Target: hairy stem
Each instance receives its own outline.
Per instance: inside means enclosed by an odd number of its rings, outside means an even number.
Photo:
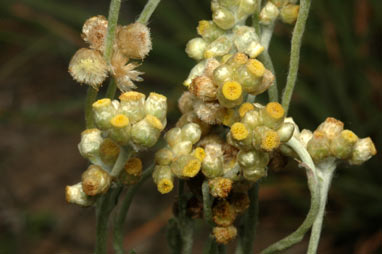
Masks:
[[[320,206],[320,193],[318,181],[318,174],[315,166],[310,155],[301,143],[293,136],[287,143],[298,155],[303,163],[299,164],[304,167],[306,171],[308,182],[308,186],[310,191],[311,197],[311,202],[309,211],[303,223],[291,234],[279,241],[273,244],[261,252],[261,254],[266,254],[277,253],[282,251],[301,241],[306,233],[311,227],[315,220],[319,210]]]
[[[153,164],[147,168],[143,173],[141,178],[139,182],[129,188],[124,199],[121,207],[116,217],[115,216],[114,227],[114,240],[113,244],[114,248],[116,254],[122,254],[124,253],[123,242],[123,228],[126,218],[129,209],[136,192],[149,177],[151,177],[154,168],[154,164]]]
[[[203,203],[203,217],[206,222],[211,226],[214,226],[214,222],[212,220],[212,213],[211,208],[213,200],[209,192],[209,185],[207,180],[205,180],[202,185]]]
[[[117,26],[120,8],[121,4],[121,0],[111,0],[109,9],[108,22],[107,34],[106,35],[105,44],[104,57],[108,65],[109,64],[110,64],[113,52],[113,45],[115,37],[116,28]]]
[[[116,91],[117,91],[117,88],[115,80],[113,77],[111,77],[109,82],[105,96],[106,97],[112,100],[114,99]]]
[[[146,25],[148,22],[152,14],[155,10],[157,6],[160,2],[160,0],[148,0],[145,6],[138,19],[137,18],[137,22],[141,23]]]
[[[192,252],[193,238],[193,227],[192,222],[188,217],[187,219],[186,210],[186,201],[184,197],[184,182],[183,180],[179,180],[178,191],[178,216],[177,218],[178,226],[180,233],[182,241],[181,253],[184,254],[191,254]]]
[[[328,194],[330,186],[336,167],[335,161],[328,161],[330,162],[321,163],[317,167],[319,176],[320,190],[320,206],[319,211],[315,220],[313,224],[307,254],[313,254],[317,253],[318,246],[320,238],[325,209]]]
[[[92,87],[90,85],[87,90],[87,92],[85,100],[85,117],[86,129],[95,128],[95,125],[93,117],[92,106],[97,97],[98,91]]]
[[[245,215],[244,224],[244,234],[242,240],[241,249],[242,247],[242,252],[240,253],[244,253],[248,254],[253,253],[254,237],[255,237],[257,221],[258,217],[259,210],[258,203],[258,198],[259,184],[255,183],[253,187],[249,190],[250,205]]]
[[[299,66],[300,52],[301,44],[306,22],[307,20],[311,3],[311,0],[300,0],[300,6],[299,13],[293,32],[291,44],[291,53],[289,65],[289,70],[287,78],[287,82],[285,88],[282,98],[282,104],[284,108],[286,113],[288,112],[289,106],[295,85]]]
[[[113,177],[118,177],[125,165],[127,161],[134,153],[134,151],[127,152],[125,148],[121,147],[120,152],[116,161],[111,171],[110,175]]]

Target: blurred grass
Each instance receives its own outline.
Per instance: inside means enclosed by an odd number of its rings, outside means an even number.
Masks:
[[[26,128],[33,126],[55,133],[70,133],[77,136],[82,128],[82,109],[85,87],[80,88],[67,73],[67,64],[77,48],[87,46],[80,40],[80,31],[83,22],[90,16],[107,13],[108,1],[97,1],[21,0],[17,1],[1,0],[0,6],[0,124],[6,128],[22,125]],[[381,68],[382,51],[380,44],[382,33],[382,2],[378,0],[323,0],[313,1],[311,14],[309,18],[303,43],[300,72],[290,110],[290,114],[302,128],[313,129],[329,115],[343,120],[346,128],[354,130],[360,137],[371,136],[380,151],[382,147],[382,78]],[[150,21],[153,40],[153,50],[140,68],[145,72],[145,80],[138,88],[145,92],[154,91],[166,94],[169,99],[169,126],[173,125],[179,116],[175,101],[184,90],[181,84],[195,62],[189,59],[184,52],[185,43],[196,35],[195,28],[199,19],[209,19],[208,0],[171,0],[162,2]],[[376,157],[361,167],[340,166],[329,197],[328,214],[324,234],[332,239],[332,250],[340,249],[346,253],[358,253],[382,227],[382,172],[380,168],[382,158],[379,152]],[[296,170],[288,170],[279,174],[273,173],[264,184],[268,187],[285,189],[285,206],[292,206],[292,212],[284,218],[302,216],[308,204],[302,175]],[[269,52],[273,59],[280,88],[284,86],[288,67],[291,27],[283,24],[277,24]],[[121,23],[126,24],[133,21],[138,15],[145,2],[141,0],[123,1],[121,13]],[[0,243],[0,253],[11,253],[11,246],[17,246],[19,238],[6,225],[1,224]],[[55,220],[41,221],[32,219],[33,223],[22,224],[27,231],[31,224],[34,231]],[[294,184],[282,185],[283,181],[299,182],[299,188]],[[276,202],[267,201],[267,205],[274,206]],[[39,218],[37,212],[30,218]],[[273,211],[265,208],[268,213]]]

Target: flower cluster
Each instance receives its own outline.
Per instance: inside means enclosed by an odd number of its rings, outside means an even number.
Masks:
[[[273,23],[278,17],[285,23],[289,24],[293,24],[296,20],[298,16],[299,10],[299,5],[296,4],[298,0],[269,0],[264,6],[261,10],[259,17],[259,20],[261,24],[265,25],[269,25]]]
[[[124,92],[136,87],[133,82],[144,80],[139,76],[143,73],[134,69],[140,65],[137,63],[128,63],[130,59],[136,59],[143,60],[152,48],[149,28],[141,23],[135,23],[124,26],[117,25],[112,54],[110,64],[104,59],[106,38],[108,27],[108,22],[104,16],[99,15],[88,19],[84,24],[82,30],[82,38],[89,44],[89,48],[82,48],[77,51],[72,58],[69,65],[69,71],[72,76],[77,82],[86,84],[92,86],[97,91],[109,74],[114,78],[119,89]]]

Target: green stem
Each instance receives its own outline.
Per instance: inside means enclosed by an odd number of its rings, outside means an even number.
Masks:
[[[324,163],[320,163],[317,167],[319,176],[320,190],[320,208],[316,218],[313,224],[307,254],[313,254],[317,253],[318,246],[320,238],[325,210],[327,199],[328,194],[330,187],[331,182],[336,168],[336,165],[333,160]]]
[[[118,188],[111,189],[106,193],[99,198],[97,202],[96,209],[96,235],[95,254],[106,254],[107,250],[108,222],[110,214],[114,207],[116,203],[117,198],[121,191],[121,187],[116,187]]]
[[[310,155],[302,144],[293,136],[286,144],[292,148],[298,155],[302,161],[301,165],[305,167],[308,181],[308,186],[310,191],[311,197],[311,202],[309,211],[303,223],[291,234],[279,241],[273,244],[261,252],[261,254],[266,254],[277,253],[282,251],[301,241],[306,233],[311,227],[314,222],[319,211],[320,205],[320,193],[318,181],[318,174],[315,166],[312,160]]]
[[[209,185],[207,180],[205,180],[202,185],[203,204],[203,217],[206,222],[211,226],[214,226],[214,223],[212,219],[212,213],[211,208],[213,200],[209,192]]]
[[[284,92],[282,98],[282,104],[284,108],[286,113],[288,112],[289,106],[295,85],[299,66],[300,52],[301,44],[306,22],[307,20],[311,3],[311,0],[300,0],[300,6],[299,13],[294,29],[292,37],[291,46],[291,53],[289,65],[289,72],[287,77],[287,81]]]
[[[261,33],[261,27],[259,21],[259,16],[261,9],[262,0],[256,0],[257,3],[256,4],[257,7],[253,15],[252,16],[252,25],[255,29],[256,33],[260,35]]]
[[[137,18],[137,22],[139,22],[143,24],[147,25],[148,22],[152,14],[156,8],[160,1],[161,0],[148,0],[145,6],[138,19]]]
[[[125,165],[127,160],[136,152],[133,151],[127,152],[125,148],[121,147],[120,152],[116,161],[111,171],[110,175],[113,177],[118,177],[120,174]]]
[[[105,96],[106,97],[112,100],[114,99],[116,91],[117,91],[117,88],[115,80],[113,77],[111,77],[107,89]]]
[[[114,248],[116,254],[122,254],[124,253],[123,242],[123,228],[126,218],[129,209],[135,194],[145,181],[150,177],[151,177],[154,167],[154,165],[150,165],[144,172],[139,182],[135,185],[131,186],[128,190],[124,199],[121,207],[118,213],[114,222],[114,240],[113,244]]]
[[[241,247],[242,249],[242,253],[248,254],[253,253],[254,237],[255,237],[257,221],[259,212],[258,199],[259,184],[255,182],[255,184],[249,191],[250,205],[247,211],[245,216],[244,231]]]
[[[182,244],[181,253],[184,254],[192,254],[193,234],[193,227],[192,222],[188,217],[187,219],[186,210],[186,205],[187,205],[185,201],[183,191],[184,193],[184,182],[183,180],[179,180],[178,191],[178,211],[178,217],[177,219],[178,225],[182,240]]]
[[[115,34],[118,21],[119,13],[121,4],[121,0],[111,0],[109,9],[108,22],[108,27],[106,36],[105,43],[104,57],[108,65],[110,63],[112,57],[114,40],[115,38]]]
[[[85,119],[86,127],[87,129],[94,128],[95,128],[95,124],[94,122],[92,109],[92,105],[97,98],[98,91],[93,88],[90,85],[87,90],[87,92],[85,100]]]
[[[275,23],[273,21],[271,24],[264,26],[262,26],[262,31],[260,41],[261,45],[265,48],[265,51],[268,51],[271,40],[273,35]]]
[[[206,254],[217,254],[218,248],[218,246],[216,242],[214,237],[210,235],[207,241],[207,245],[206,243],[203,253]]]

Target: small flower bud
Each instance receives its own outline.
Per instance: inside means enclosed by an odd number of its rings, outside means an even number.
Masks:
[[[222,65],[215,69],[215,70],[213,74],[213,79],[216,84],[221,85],[222,85],[226,82],[232,80],[233,72],[233,70],[230,66],[226,65]]]
[[[206,155],[204,149],[202,147],[199,147],[195,148],[192,154],[194,157],[198,159],[202,162],[204,159]]]
[[[95,201],[93,198],[86,195],[82,188],[82,183],[77,183],[77,184],[70,186],[66,186],[65,191],[66,202],[71,203],[83,206],[88,206],[92,205]]]
[[[129,118],[122,114],[117,114],[119,115],[116,115],[110,120],[111,126],[108,133],[110,138],[112,139],[119,144],[124,146],[125,144],[126,146],[130,139],[130,133],[131,127],[129,123]]]
[[[252,110],[247,112],[246,112],[242,120],[242,124],[243,123],[249,127],[247,128],[253,129],[258,126],[261,125],[261,121],[260,114],[257,110]]]
[[[366,137],[368,138],[359,139],[355,144],[353,150],[351,159],[349,160],[350,164],[357,165],[359,165],[363,163],[368,160],[377,153],[375,146],[373,142],[370,137]]]
[[[335,137],[340,134],[343,129],[344,125],[343,122],[331,117],[328,117],[324,122],[320,124],[316,130],[323,132],[329,140],[331,140]]]
[[[269,154],[264,152],[258,151],[257,150],[245,151],[242,150],[238,153],[237,158],[238,162],[241,167],[245,168],[258,167],[262,167],[260,168],[266,167],[269,162],[270,158],[269,159]]]
[[[77,51],[72,58],[69,64],[69,72],[73,78],[75,80],[80,83],[84,83],[91,86],[97,90],[102,84],[108,75],[108,68],[104,59],[100,52],[92,49],[82,48]]]
[[[261,11],[259,16],[260,20],[260,23],[265,25],[269,25],[273,22],[274,22],[277,17],[278,17],[280,11],[279,10],[276,5],[275,6],[272,2],[268,1]]]
[[[262,78],[261,82],[258,86],[257,84],[256,90],[249,92],[253,95],[257,95],[262,93],[268,89],[271,85],[275,85],[274,84],[275,77],[272,72],[266,69],[265,68],[264,74]]]
[[[127,57],[137,59],[141,59],[145,58],[152,48],[152,45],[149,28],[141,23],[138,22],[122,27],[117,36],[117,43],[119,48],[121,52],[127,56]]]
[[[182,130],[182,139],[184,140],[191,141],[192,145],[193,144],[197,143],[200,139],[201,135],[201,130],[199,125],[195,123],[189,123],[185,125],[184,125],[181,130]]]
[[[173,189],[174,185],[173,180],[173,175],[170,167],[168,166],[158,166],[160,165],[156,166],[155,167],[153,174],[153,179],[156,185],[158,190],[161,194],[165,194],[169,192]]]
[[[98,50],[102,52],[104,51],[104,43],[107,31],[108,23],[107,19],[103,16],[102,15],[98,15],[90,18],[86,20],[82,28],[82,35],[81,35],[85,42],[89,43],[90,47],[90,48]]]
[[[177,143],[172,147],[172,151],[173,151],[175,157],[181,156],[183,155],[187,155],[191,153],[192,149],[192,142],[187,140],[188,141],[182,141],[178,143]]]
[[[246,54],[242,53],[239,52],[231,56],[230,54],[229,54],[225,56],[229,58],[228,59],[224,61],[226,65],[230,66],[233,70],[238,70],[236,69],[243,65],[247,63],[248,61],[248,57]]]
[[[224,109],[219,103],[211,102],[204,102],[198,99],[195,103],[194,107],[194,111],[199,119],[203,122],[209,124],[213,124],[220,123],[220,119],[221,120],[224,113]]]
[[[259,55],[264,51],[264,47],[260,44],[259,39],[253,27],[243,26],[236,26],[234,29],[234,43],[238,51],[249,55],[250,58],[255,58]]]
[[[141,120],[145,117],[145,95],[141,93],[133,91],[129,91],[124,93],[119,96],[120,102],[121,100],[119,110],[120,112],[128,117],[131,124],[133,124]]]
[[[224,173],[223,170],[223,153],[221,144],[214,143],[210,143],[205,146],[205,154],[206,154],[202,164],[202,173],[208,178],[212,178],[220,176]]]
[[[261,167],[256,166],[248,168],[243,168],[243,177],[247,180],[252,182],[256,182],[261,178],[267,176],[267,172],[266,167]]]
[[[189,88],[190,92],[200,99],[204,101],[211,101],[216,100],[217,88],[213,82],[209,77],[205,76],[199,76],[195,78],[194,78]]]
[[[162,121],[162,123],[165,121],[167,112],[167,99],[166,97],[162,95],[157,93],[151,92],[145,103],[145,110],[146,114],[148,114],[152,115],[156,117]]]
[[[126,163],[124,167],[125,172],[128,174],[136,176],[140,176],[142,173],[142,168],[143,170],[142,163],[142,162],[140,158],[134,157],[136,158],[130,158]]]
[[[265,126],[259,126],[254,129],[254,146],[267,152],[271,152],[276,149],[280,146],[280,138],[277,132]]]
[[[92,104],[94,120],[96,125],[99,129],[104,130],[109,129],[111,126],[110,121],[116,113],[117,111],[116,107],[114,106],[109,98],[106,98],[98,100]]]
[[[197,29],[197,33],[201,36],[206,40],[210,42],[215,40],[216,39],[224,33],[224,31],[217,26],[214,22],[205,20],[200,20]]]
[[[213,221],[219,226],[227,227],[228,226],[232,225],[237,215],[234,208],[227,200],[223,199],[219,199],[213,206],[212,211],[213,217]]]
[[[186,52],[189,57],[194,59],[196,60],[200,60],[204,58],[204,52],[208,44],[203,38],[198,37],[193,39],[189,40],[186,46]]]
[[[160,165],[167,165],[171,164],[171,163],[174,159],[174,155],[172,151],[168,148],[163,148],[159,150],[155,153],[155,162]]]
[[[193,67],[190,72],[187,79],[183,82],[183,85],[187,87],[189,87],[191,84],[193,79],[198,76],[202,75],[205,69],[206,63],[208,61],[201,61]]]
[[[262,119],[263,124],[268,127],[275,130],[279,128],[280,128],[284,121],[285,117],[285,112],[281,104],[280,104],[276,102],[270,102],[265,107],[260,110],[260,115]]]
[[[227,244],[231,241],[236,238],[237,232],[237,230],[235,226],[229,226],[227,227],[214,227],[213,230],[213,234],[215,239],[217,243],[226,245]]]
[[[208,182],[210,190],[210,193],[213,197],[226,198],[230,192],[232,188],[232,180],[222,177],[215,177],[217,178],[210,179]]]
[[[88,130],[84,130],[81,134],[81,140],[79,144],[78,143],[78,148],[81,155],[85,158],[92,160],[98,157],[100,147],[103,141],[103,139],[101,135],[101,131],[98,129],[86,129]]]
[[[179,157],[171,164],[171,169],[173,173],[174,174],[179,178],[191,178],[195,176],[200,170],[201,166],[201,164],[200,160],[191,155],[183,155]]]
[[[284,122],[281,126],[277,131],[278,134],[280,138],[280,142],[284,143],[288,141],[292,137],[294,132],[295,126],[293,123],[288,122]]]
[[[239,114],[241,118],[243,118],[247,112],[252,111],[255,109],[255,108],[252,103],[245,102],[247,103],[243,103],[240,107],[239,110]]]
[[[164,137],[167,143],[172,147],[173,147],[178,143],[182,141],[182,133],[181,128],[176,127],[171,129],[166,133]]]
[[[235,24],[235,18],[233,13],[229,10],[225,8],[219,8],[215,10],[214,10],[212,14],[213,20],[217,26],[218,26],[222,29],[227,30],[232,28]]]
[[[224,36],[221,36],[209,44],[204,52],[204,58],[210,58],[215,57],[222,56],[230,52],[231,48],[232,48],[233,44],[230,37],[226,36],[222,35]]]
[[[219,87],[218,93],[218,97],[219,103],[223,106],[227,108],[231,108],[237,106],[241,104],[243,100],[243,94],[242,87],[239,82],[233,81],[228,81],[223,84],[223,85]]]
[[[293,24],[297,19],[299,12],[299,5],[289,4],[282,8],[280,14],[281,20],[285,23],[289,24]]]
[[[234,208],[236,213],[238,214],[242,213],[247,210],[250,204],[250,200],[247,192],[232,192],[230,196],[230,202]]]
[[[244,19],[247,16],[252,14],[255,12],[257,5],[258,2],[254,0],[241,0],[238,10],[238,14],[237,15],[240,20]]]
[[[131,131],[131,137],[133,142],[137,145],[138,145],[142,146],[146,148],[154,146],[158,140],[160,134],[164,127],[160,120],[156,117],[151,115],[146,115],[146,117],[137,123],[132,126]]]
[[[235,7],[240,4],[241,0],[218,0],[219,4],[223,7],[227,8],[231,8]]]
[[[352,154],[354,144],[358,141],[358,138],[352,131],[348,130],[343,130],[340,134],[333,139],[330,144],[330,150],[332,155],[339,159],[348,159]]]
[[[210,131],[211,127],[208,123],[202,121],[197,115],[194,111],[192,111],[182,115],[179,119],[176,124],[176,127],[183,127],[185,124],[190,123],[195,123],[199,125],[201,129],[202,133],[202,135],[206,135]]]
[[[85,193],[89,196],[94,196],[99,194],[106,193],[110,186],[111,182],[111,177],[108,173],[100,167],[96,165],[90,165],[86,171],[82,174],[82,188]]]
[[[316,130],[313,134],[313,136],[307,144],[307,150],[315,162],[318,162],[324,159],[330,155],[330,142],[328,138],[323,131]]]
[[[185,92],[184,92],[178,100],[178,107],[181,113],[184,114],[193,110],[193,105],[195,100],[195,96],[189,92],[187,91]]]
[[[108,139],[104,139],[104,140],[100,146],[99,151],[99,155],[102,162],[108,166],[113,166],[118,157],[120,151],[120,147],[110,139],[106,138]]]

